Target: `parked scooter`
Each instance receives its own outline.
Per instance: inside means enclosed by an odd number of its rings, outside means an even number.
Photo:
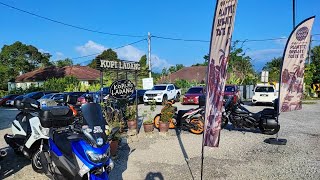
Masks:
[[[105,133],[105,129],[106,123],[102,115],[101,106],[96,103],[88,103],[81,105],[81,111],[79,117],[71,125],[65,126],[66,122],[64,120],[52,121],[50,117],[52,117],[51,112],[44,114],[40,120],[43,127],[50,128],[50,136],[49,140],[42,140],[40,148],[40,160],[43,166],[44,173],[51,179],[108,179],[108,175],[114,166],[114,165],[110,157],[110,150],[109,139],[120,129],[113,129],[109,137]]]
[[[49,128],[43,128],[40,123],[40,120],[37,114],[40,110],[39,106],[39,102],[30,98],[26,98],[21,100],[15,100],[14,105],[17,109],[21,111],[16,117],[12,124],[11,128],[12,130],[12,134],[5,134],[4,138],[7,144],[13,149],[16,154],[22,154],[31,160],[32,168],[37,172],[42,172],[42,167],[39,161],[39,155],[40,139],[48,139]]]
[[[243,102],[242,102],[236,97],[230,97],[226,102],[224,108],[225,110],[222,115],[221,126],[223,128],[229,123],[227,122],[231,122],[234,127],[239,128],[251,129],[255,129],[259,128],[262,133],[270,135],[276,134],[280,129],[280,126],[277,121],[277,107],[278,103],[276,102],[273,104],[275,105],[273,109],[271,108],[266,108],[259,112],[255,113],[250,112],[250,111],[243,106]]]
[[[200,134],[203,132],[204,128],[204,119],[203,117],[204,109],[205,108],[201,107],[195,109],[183,110],[179,110],[177,114],[177,109],[174,105],[173,107],[174,101],[175,100],[168,100],[163,109],[172,107],[173,118],[169,121],[169,128],[176,128],[176,127],[180,128],[184,130],[188,130],[195,134]],[[159,125],[161,117],[161,113],[157,114],[154,118],[154,124],[156,128],[159,128]]]

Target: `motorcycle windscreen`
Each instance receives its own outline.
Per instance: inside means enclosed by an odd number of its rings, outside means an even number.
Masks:
[[[106,122],[103,117],[102,114],[101,106],[99,104],[95,103],[86,103],[81,106],[82,113],[83,117],[83,131],[86,137],[87,137],[91,144],[93,144],[97,146],[101,146],[105,144],[107,141],[107,137],[105,133],[105,128]]]
[[[86,103],[81,106],[81,109],[83,117],[83,121],[84,125],[88,125],[91,129],[92,128],[96,126],[101,126],[101,129],[102,127],[104,131],[105,129],[106,122],[104,119],[102,113],[101,107],[99,104],[95,103]]]

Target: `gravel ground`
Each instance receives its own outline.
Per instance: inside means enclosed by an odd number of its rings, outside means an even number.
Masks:
[[[221,131],[220,148],[211,148],[205,147],[204,152],[204,179],[313,179],[317,180],[320,179],[320,120],[319,116],[320,112],[320,100],[316,104],[304,105],[302,110],[288,113],[282,113],[279,118],[281,126],[279,137],[289,140],[286,146],[269,145],[263,141],[272,136],[264,135],[256,131],[229,130],[231,126]],[[133,136],[123,140],[119,149],[118,156],[115,160],[115,168],[110,175],[110,179],[121,179],[136,180],[145,179],[149,180],[160,179],[200,179],[201,147],[202,135],[195,135],[185,131],[180,133],[172,129],[164,136],[159,134],[156,129],[152,134],[145,134],[142,127],[141,131],[137,137]],[[0,178],[9,179],[47,179],[43,175],[33,172],[29,161],[22,157],[15,156],[12,151],[8,148],[9,154],[1,163]],[[0,136],[2,137],[6,133],[10,133],[10,122],[17,111],[0,109]],[[248,106],[248,109],[256,112],[264,108],[264,106]],[[196,106],[184,106],[177,103],[178,109],[188,109]],[[144,110],[149,108],[149,106],[139,105],[140,116]],[[6,148],[7,146],[2,138],[0,142],[0,148]],[[161,106],[158,106],[154,114],[160,111]]]

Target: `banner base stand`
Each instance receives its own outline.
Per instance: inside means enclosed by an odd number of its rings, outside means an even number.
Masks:
[[[269,144],[276,145],[286,145],[287,141],[286,139],[272,138],[267,138],[269,139],[265,139],[264,142]]]

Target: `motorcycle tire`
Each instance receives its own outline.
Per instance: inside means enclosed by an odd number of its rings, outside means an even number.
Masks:
[[[224,116],[222,116],[221,121],[221,129],[225,128],[228,124],[228,119]]]
[[[154,126],[158,129],[159,129],[160,119],[160,114],[157,114],[154,118]]]
[[[195,119],[191,119],[190,123],[196,126],[198,128],[192,129],[194,128],[190,128],[190,131],[195,134],[202,134],[204,130],[204,123],[202,119],[198,118],[193,118]]]
[[[269,135],[273,135],[277,133],[278,133],[278,132],[280,129],[280,125],[278,124],[276,128],[272,129],[264,129],[264,128],[260,126],[259,128],[262,133],[265,134]]]
[[[40,160],[40,156],[41,152],[42,151],[38,150],[34,153],[33,154],[31,160],[32,167],[34,171],[38,173],[42,173],[43,172],[43,168],[41,163]]]

